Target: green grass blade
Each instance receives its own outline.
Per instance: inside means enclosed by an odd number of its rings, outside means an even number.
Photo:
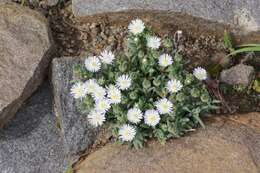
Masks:
[[[236,46],[240,48],[243,47],[260,47],[260,44],[244,44],[242,45],[241,45]]]
[[[233,47],[230,35],[229,34],[226,30],[224,33],[223,39],[225,48],[230,49],[228,50],[233,51],[234,50]]]
[[[230,56],[235,55],[239,53],[250,52],[259,52],[260,51],[260,47],[244,47],[246,48],[241,48],[232,52],[226,56]]]

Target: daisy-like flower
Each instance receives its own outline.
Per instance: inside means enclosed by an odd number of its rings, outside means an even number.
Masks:
[[[204,68],[200,67],[198,67],[193,70],[193,74],[197,79],[202,80],[206,80],[207,78],[207,72]]]
[[[102,86],[98,86],[95,88],[95,92],[94,90],[91,95],[93,96],[94,100],[98,101],[99,100],[104,99],[105,95],[106,95],[106,91],[105,88],[101,87]]]
[[[101,63],[98,57],[94,56],[92,56],[85,59],[85,66],[87,70],[91,72],[95,72],[99,71],[101,67]]]
[[[135,35],[142,33],[145,28],[145,26],[142,20],[138,19],[134,19],[136,20],[132,20],[128,27],[129,31]]]
[[[131,122],[136,124],[140,122],[142,120],[143,116],[143,115],[140,109],[136,107],[129,109],[127,115],[127,119]]]
[[[171,93],[176,93],[181,90],[183,86],[180,81],[179,81],[175,79],[168,81],[167,84],[167,90]]]
[[[122,126],[121,126],[119,130],[119,139],[121,139],[123,141],[132,141],[134,138],[136,134],[136,130],[133,126],[126,124]]]
[[[113,85],[109,85],[109,87],[107,89],[107,96],[112,104],[116,104],[121,102],[121,92],[117,87]]]
[[[79,83],[74,84],[71,89],[70,92],[73,96],[76,100],[77,99],[85,97],[87,93],[87,91],[83,83],[81,82],[77,82]]]
[[[166,67],[172,64],[173,62],[173,61],[172,57],[168,54],[162,54],[159,58],[159,65],[163,67]]]
[[[160,120],[160,116],[158,112],[158,111],[151,109],[152,110],[147,110],[145,113],[144,118],[145,124],[149,125],[150,126],[154,127],[158,124]]]
[[[101,52],[101,56],[99,57],[102,63],[103,62],[105,64],[112,64],[113,60],[115,59],[115,55],[110,51],[104,50],[105,51]]]
[[[101,113],[106,113],[110,108],[111,107],[110,102],[108,99],[100,99],[102,100],[98,100],[95,104],[95,110]]]
[[[88,120],[91,125],[95,127],[101,126],[105,121],[106,120],[105,116],[106,115],[102,113],[95,110],[93,110],[89,113],[88,118]]]
[[[177,30],[177,32],[176,33],[181,35],[183,32],[182,30]]]
[[[116,83],[116,85],[119,89],[124,90],[128,89],[131,85],[131,80],[129,76],[127,75],[121,75],[121,76],[117,78]]]
[[[152,36],[148,38],[147,41],[147,46],[152,49],[158,49],[159,48],[161,43],[161,39],[160,38],[155,36]]]
[[[167,114],[172,112],[173,105],[170,101],[165,98],[164,98],[162,99],[161,99],[156,102],[155,101],[155,105],[160,114]]]
[[[91,94],[95,92],[96,91],[98,87],[100,87],[97,83],[95,79],[91,79],[87,80],[84,84],[84,85],[88,94]]]

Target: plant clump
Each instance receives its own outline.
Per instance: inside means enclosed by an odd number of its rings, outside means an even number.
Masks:
[[[71,88],[71,94],[75,99],[79,110],[85,114],[89,121],[90,125],[96,127],[100,126],[106,122],[111,123],[113,127],[113,135],[122,143],[127,143],[136,148],[142,148],[148,139],[154,138],[158,139],[161,143],[165,143],[167,139],[180,137],[182,135],[200,125],[204,127],[201,117],[211,110],[215,108],[217,101],[212,99],[203,82],[208,77],[205,69],[201,67],[195,68],[192,74],[184,69],[184,61],[182,57],[174,47],[170,38],[162,39],[155,35],[140,19],[135,19],[129,25],[129,34],[127,40],[127,48],[126,53],[117,55],[111,51],[105,50],[98,56],[90,56],[85,59],[85,63],[75,66],[74,72],[79,76],[81,80],[75,82]]]

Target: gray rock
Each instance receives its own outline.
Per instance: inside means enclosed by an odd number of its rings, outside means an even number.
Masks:
[[[234,66],[229,69],[225,70],[222,71],[220,75],[220,81],[231,85],[237,85],[239,84],[244,86],[248,86],[251,82],[253,78],[254,72],[254,68],[251,66],[240,64],[235,66]]]
[[[0,130],[0,173],[62,173],[68,164],[65,155],[63,144],[63,142],[56,124],[54,112],[53,114],[52,109],[51,90],[46,82],[29,100],[28,103],[19,110],[15,118],[10,121],[4,129]]]
[[[46,70],[51,58],[52,49],[53,49],[51,37],[49,31],[47,20],[40,14],[25,7],[11,3],[5,4],[0,3],[0,62],[1,60],[0,69],[0,128],[10,119],[14,116],[16,112],[24,101],[35,91],[44,79]]]
[[[48,6],[54,6],[58,4],[59,0],[46,0]]]
[[[79,155],[93,144],[96,138],[98,133],[98,129],[96,129],[90,126],[85,115],[79,112],[76,107],[74,98],[70,94],[70,89],[72,85],[72,81],[74,80],[73,71],[73,66],[78,63],[82,62],[80,59],[71,57],[63,57],[65,58],[54,59],[52,65],[52,80],[54,97],[55,107],[56,116],[60,118],[60,124],[64,139],[64,141],[67,153],[72,161],[77,160]]]
[[[105,13],[125,11],[134,10],[157,10],[166,11],[181,12],[189,14],[193,16],[199,17],[210,20],[228,24],[232,24],[234,26],[238,26],[246,31],[254,31],[259,30],[260,26],[260,0],[191,0],[187,1],[179,0],[120,0],[72,0],[72,8],[75,15],[81,17],[92,15]]]
[[[0,0],[0,3],[7,3],[12,2],[12,0]]]

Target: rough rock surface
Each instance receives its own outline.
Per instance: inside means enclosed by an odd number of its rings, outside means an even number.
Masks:
[[[201,129],[194,133],[185,137],[168,142],[165,146],[163,146],[155,142],[151,142],[148,147],[137,151],[129,149],[128,146],[122,146],[115,144],[109,144],[91,154],[75,168],[77,173],[84,173],[88,172],[95,173],[170,173],[221,173],[225,172],[232,173],[244,173],[248,172],[253,173],[258,173],[260,170],[260,113],[250,113],[250,114],[228,117],[217,118],[212,122],[208,122],[205,130]]]
[[[52,67],[52,79],[55,107],[55,112],[57,117],[59,117],[61,130],[62,130],[65,145],[67,153],[73,161],[77,159],[81,153],[90,147],[94,142],[98,133],[98,129],[96,129],[90,126],[87,120],[87,116],[79,112],[76,107],[74,98],[70,95],[70,89],[72,85],[72,81],[75,79],[73,75],[73,66],[82,61],[78,58],[68,57],[62,58],[57,58],[53,60]]]
[[[59,0],[46,0],[47,5],[50,6],[54,6],[58,4]]]
[[[10,119],[11,119],[24,101],[36,90],[43,80],[45,72],[50,60],[52,49],[52,42],[49,35],[47,21],[43,16],[36,12],[18,5],[1,3],[0,8],[0,79],[0,128]]]
[[[225,70],[222,71],[220,75],[220,81],[231,85],[237,85],[239,84],[244,86],[248,86],[251,82],[253,78],[254,72],[254,68],[251,66],[240,64],[235,66],[234,66],[229,69]]]
[[[182,12],[187,13],[194,16],[229,24],[233,24],[235,26],[239,26],[248,31],[254,31],[259,30],[260,26],[260,1],[258,0],[193,0],[186,1],[180,0],[165,0],[161,1],[157,0],[101,0],[98,1],[94,0],[73,0],[72,5],[74,14],[81,17],[89,15],[99,14],[103,13],[125,11],[134,9],[141,10],[158,10],[167,11]]]
[[[68,164],[66,160],[62,139],[56,124],[55,116],[52,110],[51,91],[46,82],[29,100],[27,104],[17,112],[17,116],[8,123],[4,129],[0,130],[0,172],[3,173],[62,173]]]
[[[0,3],[6,3],[11,2],[11,0],[0,0]]]

